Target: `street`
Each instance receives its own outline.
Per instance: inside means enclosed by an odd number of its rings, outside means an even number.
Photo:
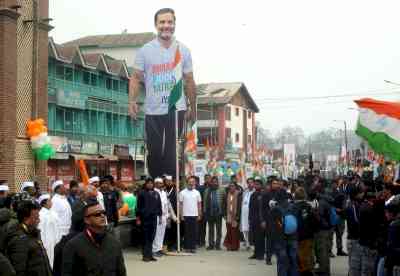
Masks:
[[[150,263],[145,263],[141,261],[141,255],[139,250],[135,249],[129,249],[125,251],[125,259],[128,275],[142,275],[185,276],[219,276],[224,275],[235,276],[244,275],[249,276],[276,275],[276,261],[273,259],[273,266],[267,266],[264,261],[248,260],[250,253],[244,250],[238,252],[218,251],[207,251],[204,249],[199,250],[197,254],[193,256],[165,256],[160,258],[158,262]],[[347,257],[336,257],[331,260],[331,270],[333,276],[343,276],[347,275]]]

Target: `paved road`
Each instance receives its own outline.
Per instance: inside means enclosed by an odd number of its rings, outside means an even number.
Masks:
[[[142,262],[139,250],[129,250],[125,251],[125,260],[128,271],[128,275],[132,276],[141,275],[145,275],[154,276],[158,275],[167,276],[229,276],[247,276],[276,275],[276,265],[268,266],[262,261],[248,260],[249,253],[243,250],[238,252],[218,251],[207,251],[203,249],[198,251],[197,255],[191,256],[166,256],[161,258],[158,262],[146,263]],[[347,259],[343,257],[337,257],[332,259],[331,267],[333,276],[347,276]]]

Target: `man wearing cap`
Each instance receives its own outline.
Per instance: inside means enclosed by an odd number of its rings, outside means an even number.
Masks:
[[[39,214],[40,221],[38,227],[40,231],[41,235],[41,239],[43,243],[43,245],[46,250],[49,260],[51,268],[53,266],[54,256],[54,249],[56,245],[61,239],[60,226],[60,221],[57,214],[51,209],[52,203],[50,194],[42,194],[37,201],[41,207]]]
[[[169,210],[168,200],[163,181],[161,178],[156,178],[154,182],[155,184],[155,188],[154,190],[160,195],[161,203],[162,215],[157,218],[157,225],[156,234],[152,246],[153,256],[157,257],[161,257],[163,255],[162,250],[163,243],[164,239],[168,216],[168,208]]]
[[[7,203],[9,188],[6,182],[4,181],[0,181],[0,208],[7,207],[8,204]]]
[[[60,232],[61,236],[68,234],[70,229],[71,223],[72,211],[69,203],[66,196],[66,189],[64,186],[63,181],[58,180],[53,183],[52,188],[53,192],[55,193],[52,199],[52,205],[51,209],[57,214],[60,220]]]
[[[35,185],[34,182],[30,181],[25,181],[27,182],[23,182],[21,188],[21,192],[25,192],[28,193],[31,197],[35,197],[36,191]]]
[[[102,193],[102,192],[99,191],[100,182],[100,178],[97,176],[95,176],[89,179],[89,184],[95,186],[97,190],[97,200],[99,203],[103,208],[105,211],[104,197]]]

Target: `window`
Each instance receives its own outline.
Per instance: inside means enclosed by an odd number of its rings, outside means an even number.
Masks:
[[[89,85],[90,85],[90,73],[86,71],[83,73],[83,83]]]
[[[250,134],[249,136],[248,134],[248,143],[251,144],[252,142],[252,140],[250,139],[252,139]]]
[[[114,79],[112,80],[113,84],[112,83],[113,88],[111,88],[115,91],[119,91],[119,81]]]
[[[239,115],[239,108],[235,108],[235,113],[238,118]]]
[[[235,142],[238,143],[239,143],[239,133],[236,133],[235,138]]]
[[[248,119],[251,119],[252,118],[252,114],[249,110],[248,112]]]
[[[68,131],[73,131],[73,114],[72,110],[67,110],[69,109],[65,110],[65,130]]]
[[[72,81],[73,81],[73,69],[68,67],[65,67],[65,80]]]
[[[56,107],[56,130],[64,130],[64,110],[61,108]]]
[[[229,106],[227,106],[225,110],[225,119],[226,121],[230,121],[231,119],[231,107]]]
[[[226,142],[227,144],[231,144],[232,143],[231,136],[231,128],[226,128],[225,130]]]
[[[56,68],[56,78],[64,80],[64,67],[62,65],[58,65]]]
[[[93,86],[97,86],[98,81],[97,83],[97,77],[99,77],[95,74],[90,74],[91,76],[91,85]]]
[[[110,78],[106,78],[106,88],[110,90],[112,89],[112,80]]]
[[[124,80],[121,80],[120,83],[120,88],[122,92],[128,93],[129,91],[129,82]]]

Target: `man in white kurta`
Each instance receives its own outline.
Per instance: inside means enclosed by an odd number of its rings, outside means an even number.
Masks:
[[[51,209],[57,214],[60,220],[60,224],[59,227],[61,235],[66,235],[69,233],[71,225],[72,210],[66,196],[66,189],[64,186],[63,181],[58,180],[53,183],[52,188],[53,192],[55,193],[52,199],[52,205]]]
[[[53,267],[54,259],[54,249],[57,243],[61,240],[60,225],[60,221],[56,213],[51,210],[52,203],[50,199],[50,194],[44,194],[39,197],[38,202],[42,207],[39,212],[40,222],[38,226],[41,234],[41,238],[43,245],[46,250],[47,255],[49,259],[50,266]]]
[[[247,249],[250,249],[249,234],[249,208],[250,198],[254,191],[254,180],[250,177],[247,181],[247,189],[244,191],[242,199],[241,219],[240,224],[240,230],[243,234],[245,241],[245,245]]]
[[[167,222],[169,211],[169,203],[167,195],[167,193],[165,192],[163,180],[160,178],[156,178],[154,182],[155,184],[155,188],[154,190],[158,192],[160,196],[162,209],[162,216],[157,218],[157,226],[155,239],[153,241],[152,249],[154,257],[160,257],[162,256],[162,252],[163,244]]]
[[[94,186],[97,190],[97,197],[96,195],[97,200],[102,208],[105,210],[104,197],[101,191],[100,190],[100,178],[97,176],[95,176],[89,179],[89,184]]]

